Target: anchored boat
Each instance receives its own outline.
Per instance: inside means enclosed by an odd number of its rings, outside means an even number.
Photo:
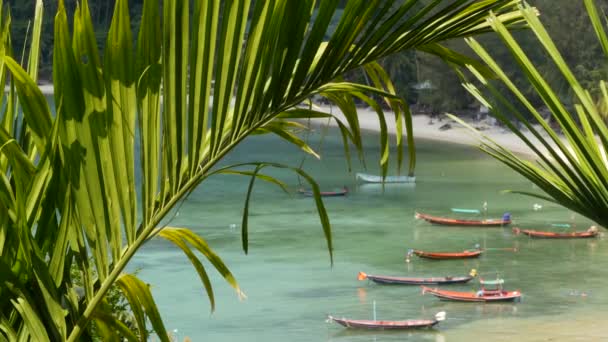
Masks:
[[[434,216],[426,214],[415,212],[415,219],[422,219],[434,224],[452,226],[468,226],[491,227],[497,227],[507,225],[511,223],[511,218],[510,213],[505,213],[501,219],[484,219],[480,220],[460,219],[442,217]]]
[[[484,252],[480,249],[470,250],[465,250],[461,252],[429,252],[418,250],[414,250],[410,249],[412,250],[408,250],[408,254],[406,256],[406,261],[409,260],[409,256],[413,255],[417,255],[418,257],[437,260],[455,259],[470,258],[475,258],[480,256]]]
[[[402,285],[423,285],[456,284],[467,283],[475,277],[477,273],[475,269],[472,269],[468,276],[455,276],[433,277],[398,277],[392,276],[370,275],[360,271],[358,275],[358,280],[362,281],[368,279],[379,284]]]
[[[503,290],[502,285],[505,281],[502,279],[498,279],[494,280],[480,280],[481,289],[476,292],[471,292],[453,291],[427,287],[422,285],[422,294],[429,293],[437,297],[442,300],[472,302],[502,302],[519,300],[521,297],[521,292],[517,291],[509,291]]]
[[[593,238],[598,236],[599,234],[597,227],[593,226],[585,231],[561,232],[541,231],[521,229],[516,227],[513,228],[513,231],[516,235],[521,233],[529,236],[533,238],[556,239],[564,239],[587,238]]]
[[[445,319],[445,312],[440,312],[435,315],[435,319],[398,320],[360,320],[341,318],[337,318],[330,315],[327,321],[329,322],[333,321],[347,328],[369,329],[374,330],[390,330],[403,329],[424,328],[428,328],[432,327]]]

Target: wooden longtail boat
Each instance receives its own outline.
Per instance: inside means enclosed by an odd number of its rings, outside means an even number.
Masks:
[[[466,283],[475,277],[477,273],[475,269],[473,269],[468,276],[459,276],[453,277],[449,276],[441,277],[401,277],[387,276],[369,275],[363,272],[359,272],[358,277],[360,281],[367,279],[371,280],[379,284],[412,285],[424,285],[453,284]]]
[[[522,233],[529,236],[533,238],[556,239],[563,239],[586,238],[593,238],[598,236],[599,232],[595,226],[591,226],[588,230],[584,231],[565,232],[561,233],[556,232],[544,231],[529,230],[517,228],[517,227],[513,228],[513,232],[516,234]]]
[[[452,291],[435,288],[430,288],[425,286],[421,286],[422,290],[422,294],[429,293],[437,297],[442,300],[472,302],[499,302],[520,300],[521,296],[521,292],[517,291],[507,291],[502,289],[503,279],[497,279],[488,281],[480,280],[481,288],[479,291],[475,292]],[[495,287],[493,288],[486,288],[487,284]]]
[[[345,196],[349,191],[347,187],[343,187],[341,190],[333,191],[321,191],[320,193],[321,197],[328,197]],[[301,188],[297,190],[298,192],[299,193],[305,196],[311,197],[315,195],[314,194],[312,190],[304,189]]]
[[[415,183],[416,176],[386,176],[384,179],[384,183]],[[382,183],[383,181],[382,176],[372,175],[367,174],[363,173],[356,173],[356,178],[368,183]]]
[[[452,291],[426,287],[422,285],[423,293],[429,293],[443,300],[471,302],[489,302],[512,301],[519,300],[522,294],[518,291],[507,291],[503,290],[495,291],[479,291],[476,293],[470,292]]]
[[[358,320],[342,318],[337,318],[330,315],[327,321],[329,322],[333,321],[347,328],[369,329],[376,330],[390,330],[403,329],[426,328],[432,327],[441,321],[445,319],[445,312],[440,312],[435,315],[435,319],[411,320]]]
[[[480,220],[458,219],[441,217],[433,216],[426,214],[415,212],[415,219],[423,219],[431,223],[440,225],[455,226],[468,226],[491,227],[497,227],[510,224],[512,221],[509,213],[505,213],[501,219],[486,219]]]
[[[474,258],[478,257],[484,252],[478,249],[476,250],[465,250],[461,252],[427,252],[419,250],[414,250],[408,251],[408,256],[406,256],[406,260],[409,255],[413,254],[419,256],[417,257],[439,260],[451,259]]]

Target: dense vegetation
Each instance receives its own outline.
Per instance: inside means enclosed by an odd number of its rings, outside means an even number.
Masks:
[[[417,51],[404,51],[388,57],[381,61],[381,65],[388,71],[397,87],[399,93],[419,111],[438,113],[446,111],[455,112],[478,109],[478,104],[460,85],[460,79],[449,67],[432,55]],[[597,90],[597,82],[606,67],[601,49],[594,43],[595,39],[592,27],[588,24],[587,15],[582,1],[562,0],[531,0],[527,2],[539,9],[543,23],[551,35],[556,38],[556,43],[564,55],[565,60],[573,69],[580,81],[592,90]],[[524,31],[515,33],[522,46],[532,60],[538,63],[539,69],[548,75],[548,79],[566,100],[572,97],[564,80],[546,54],[536,48],[536,44],[530,32]],[[35,0],[10,0],[12,19],[12,38],[18,61],[21,57],[22,46],[34,8]],[[116,0],[90,1],[91,14],[99,49],[103,48]],[[53,16],[48,14],[44,19],[41,41],[40,81],[50,81],[52,77],[51,73],[53,36],[52,32]],[[496,35],[489,34],[479,40],[493,52],[498,62],[508,60],[508,53]],[[132,28],[136,34],[141,20],[143,0],[129,0],[129,7]],[[505,70],[517,84],[525,84],[524,78],[513,65]],[[463,41],[458,40],[450,43],[449,47],[464,53],[473,54]],[[45,1],[45,13],[55,13],[58,1]],[[72,13],[77,0],[65,0],[68,13]],[[608,0],[601,0],[596,2],[600,9],[608,10]],[[364,82],[361,73],[351,73],[348,77]],[[338,20],[339,9],[328,29],[336,28]],[[535,94],[529,86],[523,86],[522,91],[527,95]],[[532,97],[536,105],[541,106],[538,98]],[[339,8],[343,8],[346,2],[342,0]],[[430,1],[420,1],[419,6]],[[425,89],[424,85],[433,87]]]
[[[406,97],[410,103],[420,104],[420,110],[438,113],[446,111],[455,112],[478,109],[479,104],[460,85],[461,81],[455,73],[446,65],[430,55],[418,52],[414,53],[402,53],[387,57],[381,64],[387,68],[402,96]],[[601,49],[596,42],[595,34],[588,20],[588,16],[582,0],[528,0],[529,4],[536,7],[540,13],[540,18],[551,36],[555,38],[557,47],[562,51],[566,62],[571,65],[580,82],[597,91],[597,83],[606,67],[605,58]],[[538,49],[538,43],[530,30],[513,33],[530,59],[535,62],[551,84],[555,87],[563,100],[570,104],[572,95],[565,80],[552,61],[542,49]],[[488,34],[478,39],[493,55],[496,60],[503,65],[503,69],[531,100],[535,106],[543,107],[541,101],[526,81],[525,77],[511,60],[510,54],[499,37],[493,34]],[[467,44],[459,39],[448,44],[451,48],[468,55],[473,55]],[[415,85],[427,81],[434,89],[415,90]],[[599,0],[596,5],[605,11],[608,7],[608,0]]]

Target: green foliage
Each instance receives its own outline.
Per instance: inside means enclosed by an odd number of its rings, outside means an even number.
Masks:
[[[511,79],[487,49],[473,39],[468,40],[471,47],[498,76],[500,81],[525,111],[521,111],[512,103],[491,83],[476,72],[477,79],[483,85],[479,87],[472,83],[466,83],[465,87],[480,101],[488,104],[496,118],[517,135],[536,156],[536,163],[520,157],[485,136],[482,141],[481,149],[507,165],[537,185],[544,193],[517,191],[513,192],[536,197],[557,203],[594,221],[604,227],[608,227],[608,160],[606,152],[608,145],[608,129],[603,110],[603,104],[608,103],[608,89],[604,80],[599,81],[594,86],[599,92],[584,87],[589,81],[582,83],[576,75],[577,67],[568,66],[568,54],[562,54],[537,16],[535,10],[527,6],[521,6],[520,10],[537,39],[538,45],[555,65],[568,90],[550,81],[554,75],[547,74],[529,58],[513,35],[497,20],[492,21],[492,27],[499,35],[531,87],[549,110],[551,119],[557,126],[550,125],[527,97]],[[608,57],[608,39],[605,29],[606,17],[601,17],[593,0],[585,0],[585,5],[599,44],[588,49],[600,49]],[[525,134],[521,127],[525,127],[529,134]]]
[[[120,289],[116,283],[109,290],[101,305],[105,307],[103,311],[109,312],[114,316],[126,327],[130,330],[133,331],[135,336],[140,340],[139,332],[137,328],[135,317],[131,311],[129,303],[124,293]],[[81,271],[76,264],[72,264],[70,271],[70,281],[71,285],[79,296],[82,296],[84,287],[83,278],[81,275]],[[96,324],[90,324],[86,332],[93,341],[104,341],[103,336],[99,333],[99,329]],[[136,270],[132,273],[136,276],[139,270]]]
[[[382,100],[394,111],[397,128],[398,166],[403,160],[403,131],[407,132],[410,157],[409,172],[413,173],[415,163],[410,111],[385,72],[375,61],[399,51],[419,49],[436,54],[453,64],[465,65],[473,62],[439,45],[446,40],[488,32],[487,15],[491,10],[509,25],[519,25],[521,17],[510,12],[517,1],[503,0],[433,2],[420,11],[410,5],[418,2],[348,0],[338,23],[328,39],[324,37],[341,1],[285,0],[258,1],[182,0],[145,0],[136,34],[127,0],[116,0],[111,18],[103,44],[103,59],[93,16],[110,3],[78,1],[70,21],[69,1],[58,0],[53,25],[53,55],[54,115],[37,84],[44,22],[42,0],[37,1],[24,67],[13,56],[10,38],[10,17],[3,11],[0,39],[0,80],[10,80],[0,127],[0,338],[12,341],[77,341],[94,339],[91,323],[102,340],[148,341],[150,327],[161,342],[170,340],[148,285],[133,274],[123,273],[128,263],[146,242],[158,236],[171,242],[183,251],[197,272],[213,311],[216,302],[207,269],[215,269],[239,296],[243,294],[233,274],[204,238],[185,228],[168,227],[161,224],[198,185],[217,173],[239,174],[282,186],[282,182],[260,172],[266,167],[290,168],[311,184],[330,260],[334,260],[330,222],[315,181],[301,169],[261,162],[217,168],[225,156],[252,134],[273,134],[315,156],[315,151],[292,132],[301,126],[297,119],[327,115],[297,106],[317,94],[339,106],[345,119],[328,115],[338,122],[347,154],[351,143],[361,156],[363,148],[355,97],[375,110],[380,120],[381,169],[388,173],[388,138]],[[116,287],[126,299],[135,320],[124,321],[114,304]],[[345,81],[342,74],[362,67],[370,82],[366,85]],[[242,235],[243,250],[248,251],[247,213],[250,203],[246,196]],[[76,284],[70,272],[76,267],[81,280]]]

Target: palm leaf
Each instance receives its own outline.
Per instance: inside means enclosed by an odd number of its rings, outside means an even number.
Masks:
[[[588,90],[583,88],[563,58],[538,18],[534,9],[522,4],[520,11],[527,24],[536,36],[540,45],[551,58],[575,95],[575,102],[572,108],[565,106],[563,101],[532,62],[506,27],[494,17],[491,21],[492,27],[500,36],[533,88],[551,112],[552,119],[559,125],[559,131],[551,128],[530,102],[518,89],[498,64],[482,46],[471,38],[468,43],[490,69],[497,74],[499,79],[515,96],[532,117],[532,122],[503,97],[480,73],[473,73],[484,86],[481,90],[471,83],[464,86],[476,97],[491,107],[494,115],[521,139],[531,150],[539,162],[534,164],[516,155],[487,137],[483,137],[481,149],[505,164],[537,185],[545,194],[534,193],[527,191],[511,191],[516,193],[549,200],[568,208],[606,227],[608,223],[608,217],[604,214],[608,201],[608,168],[605,149],[608,144],[608,128]],[[593,1],[588,0],[585,4],[598,38],[605,52],[607,52],[606,34]],[[535,138],[531,140],[508,118],[512,115],[524,125]],[[598,87],[602,90],[603,80]]]
[[[27,330],[22,330],[20,334],[20,339],[26,340],[31,339],[42,342],[50,341],[50,339],[43,324],[41,320],[30,304],[30,302],[23,299],[24,298],[19,298],[16,300],[12,301],[15,308],[24,319],[25,325],[27,328]]]
[[[297,173],[310,183],[317,208],[325,235],[328,240],[328,247],[330,254],[330,258],[333,264],[332,244],[331,239],[331,230],[328,217],[322,201],[318,185],[311,176],[307,174],[304,170],[297,168],[293,168],[285,165],[274,163],[245,163],[241,164],[236,164],[221,168],[214,173],[230,174],[250,176],[251,177],[246,196],[241,227],[242,243],[244,252],[248,254],[248,228],[249,206],[251,196],[255,180],[260,179],[279,186],[283,191],[288,192],[287,185],[273,177],[258,173],[265,167],[286,168],[291,170]],[[245,166],[255,166],[254,171],[238,171],[233,169]]]
[[[149,286],[135,276],[128,274],[122,274],[116,281],[117,284],[123,292],[128,293],[127,297],[131,306],[140,306],[142,310],[133,310],[134,314],[140,314],[144,313],[146,318],[151,322],[153,328],[160,340],[160,341],[169,342],[168,334],[167,333],[157,307],[153,299]],[[143,341],[147,339],[144,336],[148,333],[140,328],[139,334],[140,333]],[[143,316],[136,319],[139,321],[143,320]]]
[[[130,342],[137,342],[138,340],[137,336],[132,332],[128,326],[112,315],[105,312],[97,312],[93,315],[98,328],[103,324],[103,329],[105,333],[102,337],[107,341],[109,340],[116,339],[117,334]]]

